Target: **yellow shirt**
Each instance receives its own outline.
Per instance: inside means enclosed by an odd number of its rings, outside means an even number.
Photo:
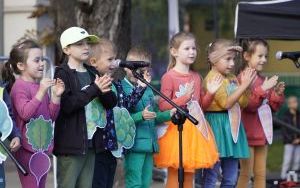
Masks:
[[[227,110],[226,105],[228,96],[227,89],[230,83],[233,82],[237,83],[239,85],[238,81],[235,75],[231,74],[230,74],[223,78],[223,80],[222,84],[215,94],[213,102],[211,104],[207,110],[208,111],[220,111]],[[239,105],[243,108],[247,105],[248,101],[248,92],[244,92],[244,93],[239,99]],[[218,72],[211,70],[208,74],[204,80],[204,87],[207,91],[207,80],[209,80],[213,78]]]

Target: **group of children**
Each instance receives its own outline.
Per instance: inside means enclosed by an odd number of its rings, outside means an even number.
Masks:
[[[113,63],[117,54],[113,43],[106,39],[101,39],[78,27],[71,27],[63,32],[60,38],[61,47],[66,58],[55,70],[54,79],[43,78],[44,65],[41,47],[31,40],[26,40],[14,46],[10,54],[9,60],[5,65],[2,76],[12,99],[12,107],[20,134],[10,147],[15,148],[22,146],[15,154],[16,158],[28,168],[28,163],[33,152],[25,135],[27,130],[26,123],[33,118],[37,118],[41,115],[47,120],[55,121],[53,148],[53,154],[57,157],[57,185],[62,188],[87,187],[112,188],[117,162],[114,151],[121,148],[120,139],[127,141],[134,140],[133,145],[122,150],[124,157],[125,187],[150,187],[152,178],[152,165],[168,169],[167,188],[178,187],[177,171],[179,166],[178,128],[170,121],[176,110],[163,99],[159,99],[157,105],[153,91],[133,76],[132,70],[125,68],[126,76],[121,80],[114,80],[113,75],[115,68]],[[161,92],[177,104],[185,109],[200,122],[195,126],[187,119],[183,126],[183,148],[184,188],[193,187],[194,169],[203,169],[203,187],[215,187],[221,169],[222,174],[221,187],[246,187],[253,172],[254,176],[254,187],[265,188],[267,145],[272,142],[272,126],[266,117],[273,111],[277,111],[284,99],[284,83],[278,81],[278,75],[268,78],[261,75],[263,65],[267,62],[268,44],[262,39],[247,40],[240,46],[229,40],[219,39],[209,45],[207,51],[208,62],[211,68],[204,80],[191,67],[197,57],[197,43],[193,34],[181,32],[174,35],[170,41],[170,61],[167,72],[161,78]],[[141,47],[134,47],[128,53],[126,61],[143,61],[151,63],[151,54]],[[46,175],[38,184],[30,171],[28,176],[19,173],[22,187],[45,187]],[[245,64],[238,76],[234,76],[235,58],[240,52]],[[151,82],[150,67],[144,67],[137,70],[147,81]],[[161,138],[157,138],[156,124],[166,122],[159,134]],[[134,128],[125,126],[126,122],[134,122]],[[129,116],[120,117],[119,112]],[[240,163],[240,175],[238,178],[238,167]],[[130,130],[134,135],[126,135]],[[52,153],[51,146],[47,153]]]

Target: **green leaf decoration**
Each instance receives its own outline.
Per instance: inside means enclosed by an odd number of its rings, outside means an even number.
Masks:
[[[9,114],[9,112],[7,106],[3,100],[1,98],[0,100],[0,126],[0,132],[2,133],[1,137],[1,141],[3,141],[10,135],[13,128],[13,123],[11,118]],[[0,144],[0,163],[1,163],[6,160],[7,156],[7,154],[6,152]]]
[[[1,98],[0,101],[0,126],[0,131],[2,135],[1,136],[1,140],[3,141],[10,135],[13,128],[13,123],[11,117],[10,117],[8,109],[5,103]]]
[[[121,157],[122,155],[123,148],[128,149],[129,149],[133,146],[134,142],[135,135],[136,133],[136,129],[134,121],[130,115],[130,114],[126,108],[121,107],[114,107],[113,109],[115,126],[118,144],[118,150],[112,151],[112,154],[116,157]]]
[[[106,111],[98,98],[96,98],[90,102],[85,108],[86,118],[87,125],[88,139],[92,139],[93,136],[97,129],[97,127],[102,128],[103,128],[106,126],[107,122],[106,115]]]
[[[3,161],[5,161],[8,155],[2,146],[0,144],[0,163],[1,165]]]
[[[35,119],[31,119],[26,125],[27,130],[26,132],[26,136],[28,139],[29,144],[31,144],[33,150],[38,151],[44,151],[48,150],[50,145],[51,145],[53,138],[53,129],[54,131],[53,125],[51,120],[45,120],[43,116],[42,115],[38,117],[40,118]]]

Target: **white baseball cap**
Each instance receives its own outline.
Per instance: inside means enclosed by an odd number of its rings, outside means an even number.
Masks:
[[[99,37],[98,37],[95,35],[89,35],[87,31],[85,29],[78,27],[70,27],[63,32],[60,37],[60,41],[62,48],[64,48],[71,44],[73,44],[79,41],[87,38],[88,39],[90,43],[96,43],[99,41]]]

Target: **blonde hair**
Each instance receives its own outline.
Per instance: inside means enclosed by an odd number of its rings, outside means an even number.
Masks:
[[[136,47],[132,47],[129,51],[126,58],[127,61],[143,61],[151,63],[152,57],[150,52],[144,48],[140,46],[134,46]]]
[[[222,50],[226,48],[237,46],[237,42],[236,44],[234,41],[226,39],[217,39],[217,40],[209,44],[207,50],[207,63],[209,64],[210,68],[212,67],[214,62],[211,62],[210,57],[209,59],[210,54],[214,53],[214,52]]]
[[[112,49],[115,54],[116,52],[116,48],[113,42],[107,39],[103,38],[102,38],[96,43],[91,45],[90,56],[90,58],[99,58],[103,52],[107,49]]]
[[[195,37],[192,33],[184,32],[180,32],[176,34],[175,34],[171,39],[169,43],[169,50],[174,49],[178,49],[183,41],[192,39],[193,41],[194,39],[196,43],[196,39]],[[176,64],[176,60],[174,56],[170,53],[169,63],[167,69],[168,70],[172,69]]]

